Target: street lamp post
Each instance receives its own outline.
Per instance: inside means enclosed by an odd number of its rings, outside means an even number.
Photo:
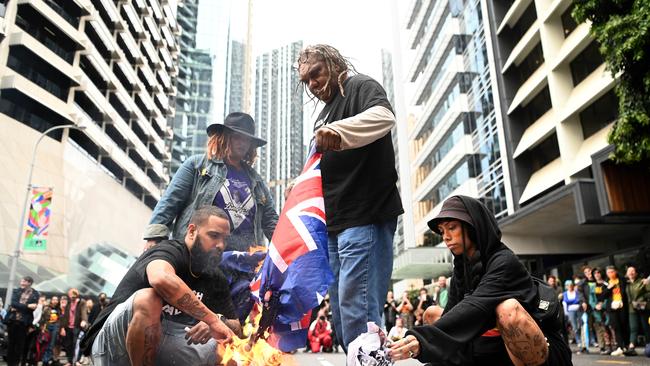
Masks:
[[[35,164],[37,148],[44,137],[55,130],[68,129],[84,130],[86,126],[66,125],[62,125],[52,127],[43,132],[38,139],[33,147],[32,158],[27,181],[27,185],[25,195],[23,199],[23,206],[20,212],[18,222],[18,232],[15,244],[14,252],[11,258],[11,263],[8,283],[7,284],[7,292],[5,298],[4,308],[7,310],[10,304],[13,290],[17,264],[20,253],[20,249],[27,207],[27,203],[32,186],[31,181],[32,181],[33,171]]]

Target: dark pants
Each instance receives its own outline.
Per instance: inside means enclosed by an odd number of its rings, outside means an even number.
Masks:
[[[75,347],[76,339],[78,335],[78,330],[74,328],[70,328],[66,327],[65,330],[65,335],[62,339],[62,347],[66,354],[66,357],[69,363],[72,363],[75,351]]]
[[[615,334],[616,344],[617,342],[617,347],[626,348],[628,344],[627,341],[627,331],[626,327],[627,323],[626,314],[622,309],[617,310],[612,310],[608,311],[609,321],[610,319],[610,325]]]
[[[6,358],[8,366],[17,366],[20,364],[24,349],[28,326],[23,323],[19,321],[12,321],[7,325],[8,341],[8,347],[7,354]]]
[[[23,355],[22,358],[23,364],[32,365],[36,365],[35,359],[36,343],[36,339],[39,332],[34,326],[29,326],[27,329],[27,333],[24,345]]]

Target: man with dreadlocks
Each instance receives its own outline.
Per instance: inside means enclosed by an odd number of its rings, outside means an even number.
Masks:
[[[381,325],[381,314],[391,275],[393,254],[392,245],[397,217],[404,212],[396,185],[397,178],[391,134],[395,119],[391,106],[381,85],[370,77],[357,73],[351,63],[330,45],[313,45],[302,50],[297,61],[301,83],[314,98],[326,103],[314,126],[314,142],[318,151],[323,152],[321,167],[327,226],[330,265],[335,277],[330,293],[335,333],[344,349],[358,336],[367,331],[367,322],[372,321]]]

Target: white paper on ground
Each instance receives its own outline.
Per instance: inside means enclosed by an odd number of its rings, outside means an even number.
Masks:
[[[386,335],[384,331],[373,322],[367,322],[368,332],[360,335],[352,342],[348,346],[347,366],[392,366],[394,364],[387,355],[386,340]]]

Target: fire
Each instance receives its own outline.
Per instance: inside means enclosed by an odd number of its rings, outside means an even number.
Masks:
[[[226,347],[222,359],[222,364],[226,366],[280,366],[282,362],[283,353],[272,347],[264,340],[260,339],[251,346],[248,339],[242,339],[235,337],[232,343]]]
[[[249,254],[251,254],[251,255],[257,252],[261,252],[266,253],[267,251],[267,247],[262,245],[263,246],[254,246],[249,248]],[[259,272],[259,271],[263,265],[264,261],[260,261],[254,272],[256,273]]]
[[[259,339],[254,343],[251,344],[249,337],[256,333],[261,315],[261,310],[259,304],[255,304],[248,319],[243,329],[245,338],[241,339],[235,336],[232,343],[227,345],[223,349],[220,345],[220,354],[222,354],[222,365],[229,366],[280,366],[282,362],[283,353],[269,345],[264,339]]]

